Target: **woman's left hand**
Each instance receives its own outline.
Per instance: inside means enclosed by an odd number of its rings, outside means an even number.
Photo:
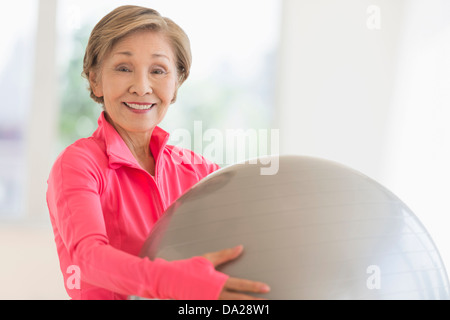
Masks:
[[[270,291],[270,287],[266,284],[261,282],[238,278],[229,277],[224,286],[219,296],[219,299],[224,300],[260,300],[262,299],[246,294],[247,293],[266,293]],[[236,247],[205,254],[202,256],[211,261],[215,268],[216,267],[226,262],[236,259],[243,251],[243,246],[241,245]]]

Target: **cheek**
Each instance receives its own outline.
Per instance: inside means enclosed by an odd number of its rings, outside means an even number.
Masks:
[[[164,86],[161,87],[161,94],[162,96],[160,98],[165,101],[163,102],[170,103],[171,103],[174,97],[177,88],[176,81],[173,79],[171,79],[165,83]]]
[[[116,77],[110,77],[105,81],[102,82],[104,83],[103,90],[104,90],[105,98],[109,100],[113,100],[123,95],[124,91],[126,88],[125,84],[123,82],[125,81],[122,81]]]

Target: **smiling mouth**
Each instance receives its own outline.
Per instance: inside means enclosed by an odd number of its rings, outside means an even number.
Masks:
[[[148,110],[152,108],[155,104],[140,104],[128,103],[124,102],[123,104],[129,108],[137,110]]]

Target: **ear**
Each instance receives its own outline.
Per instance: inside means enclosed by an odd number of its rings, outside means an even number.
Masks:
[[[89,73],[89,80],[90,86],[95,96],[99,97],[99,98],[103,97],[103,91],[101,83],[101,78],[96,72],[92,71],[90,72]]]

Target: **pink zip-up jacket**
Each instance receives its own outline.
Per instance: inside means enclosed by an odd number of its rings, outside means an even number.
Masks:
[[[169,262],[161,259],[151,260],[137,256],[150,231],[167,207],[191,187],[219,167],[191,151],[166,145],[169,135],[159,127],[154,128],[150,145],[156,164],[154,177],[141,168],[118,133],[106,120],[102,112],[98,122],[98,128],[91,137],[79,140],[64,150],[58,157],[53,166],[48,179],[47,202],[66,290],[72,299],[126,299],[131,295],[147,298],[170,299],[217,299],[228,276],[215,270],[211,262],[202,257]]]

